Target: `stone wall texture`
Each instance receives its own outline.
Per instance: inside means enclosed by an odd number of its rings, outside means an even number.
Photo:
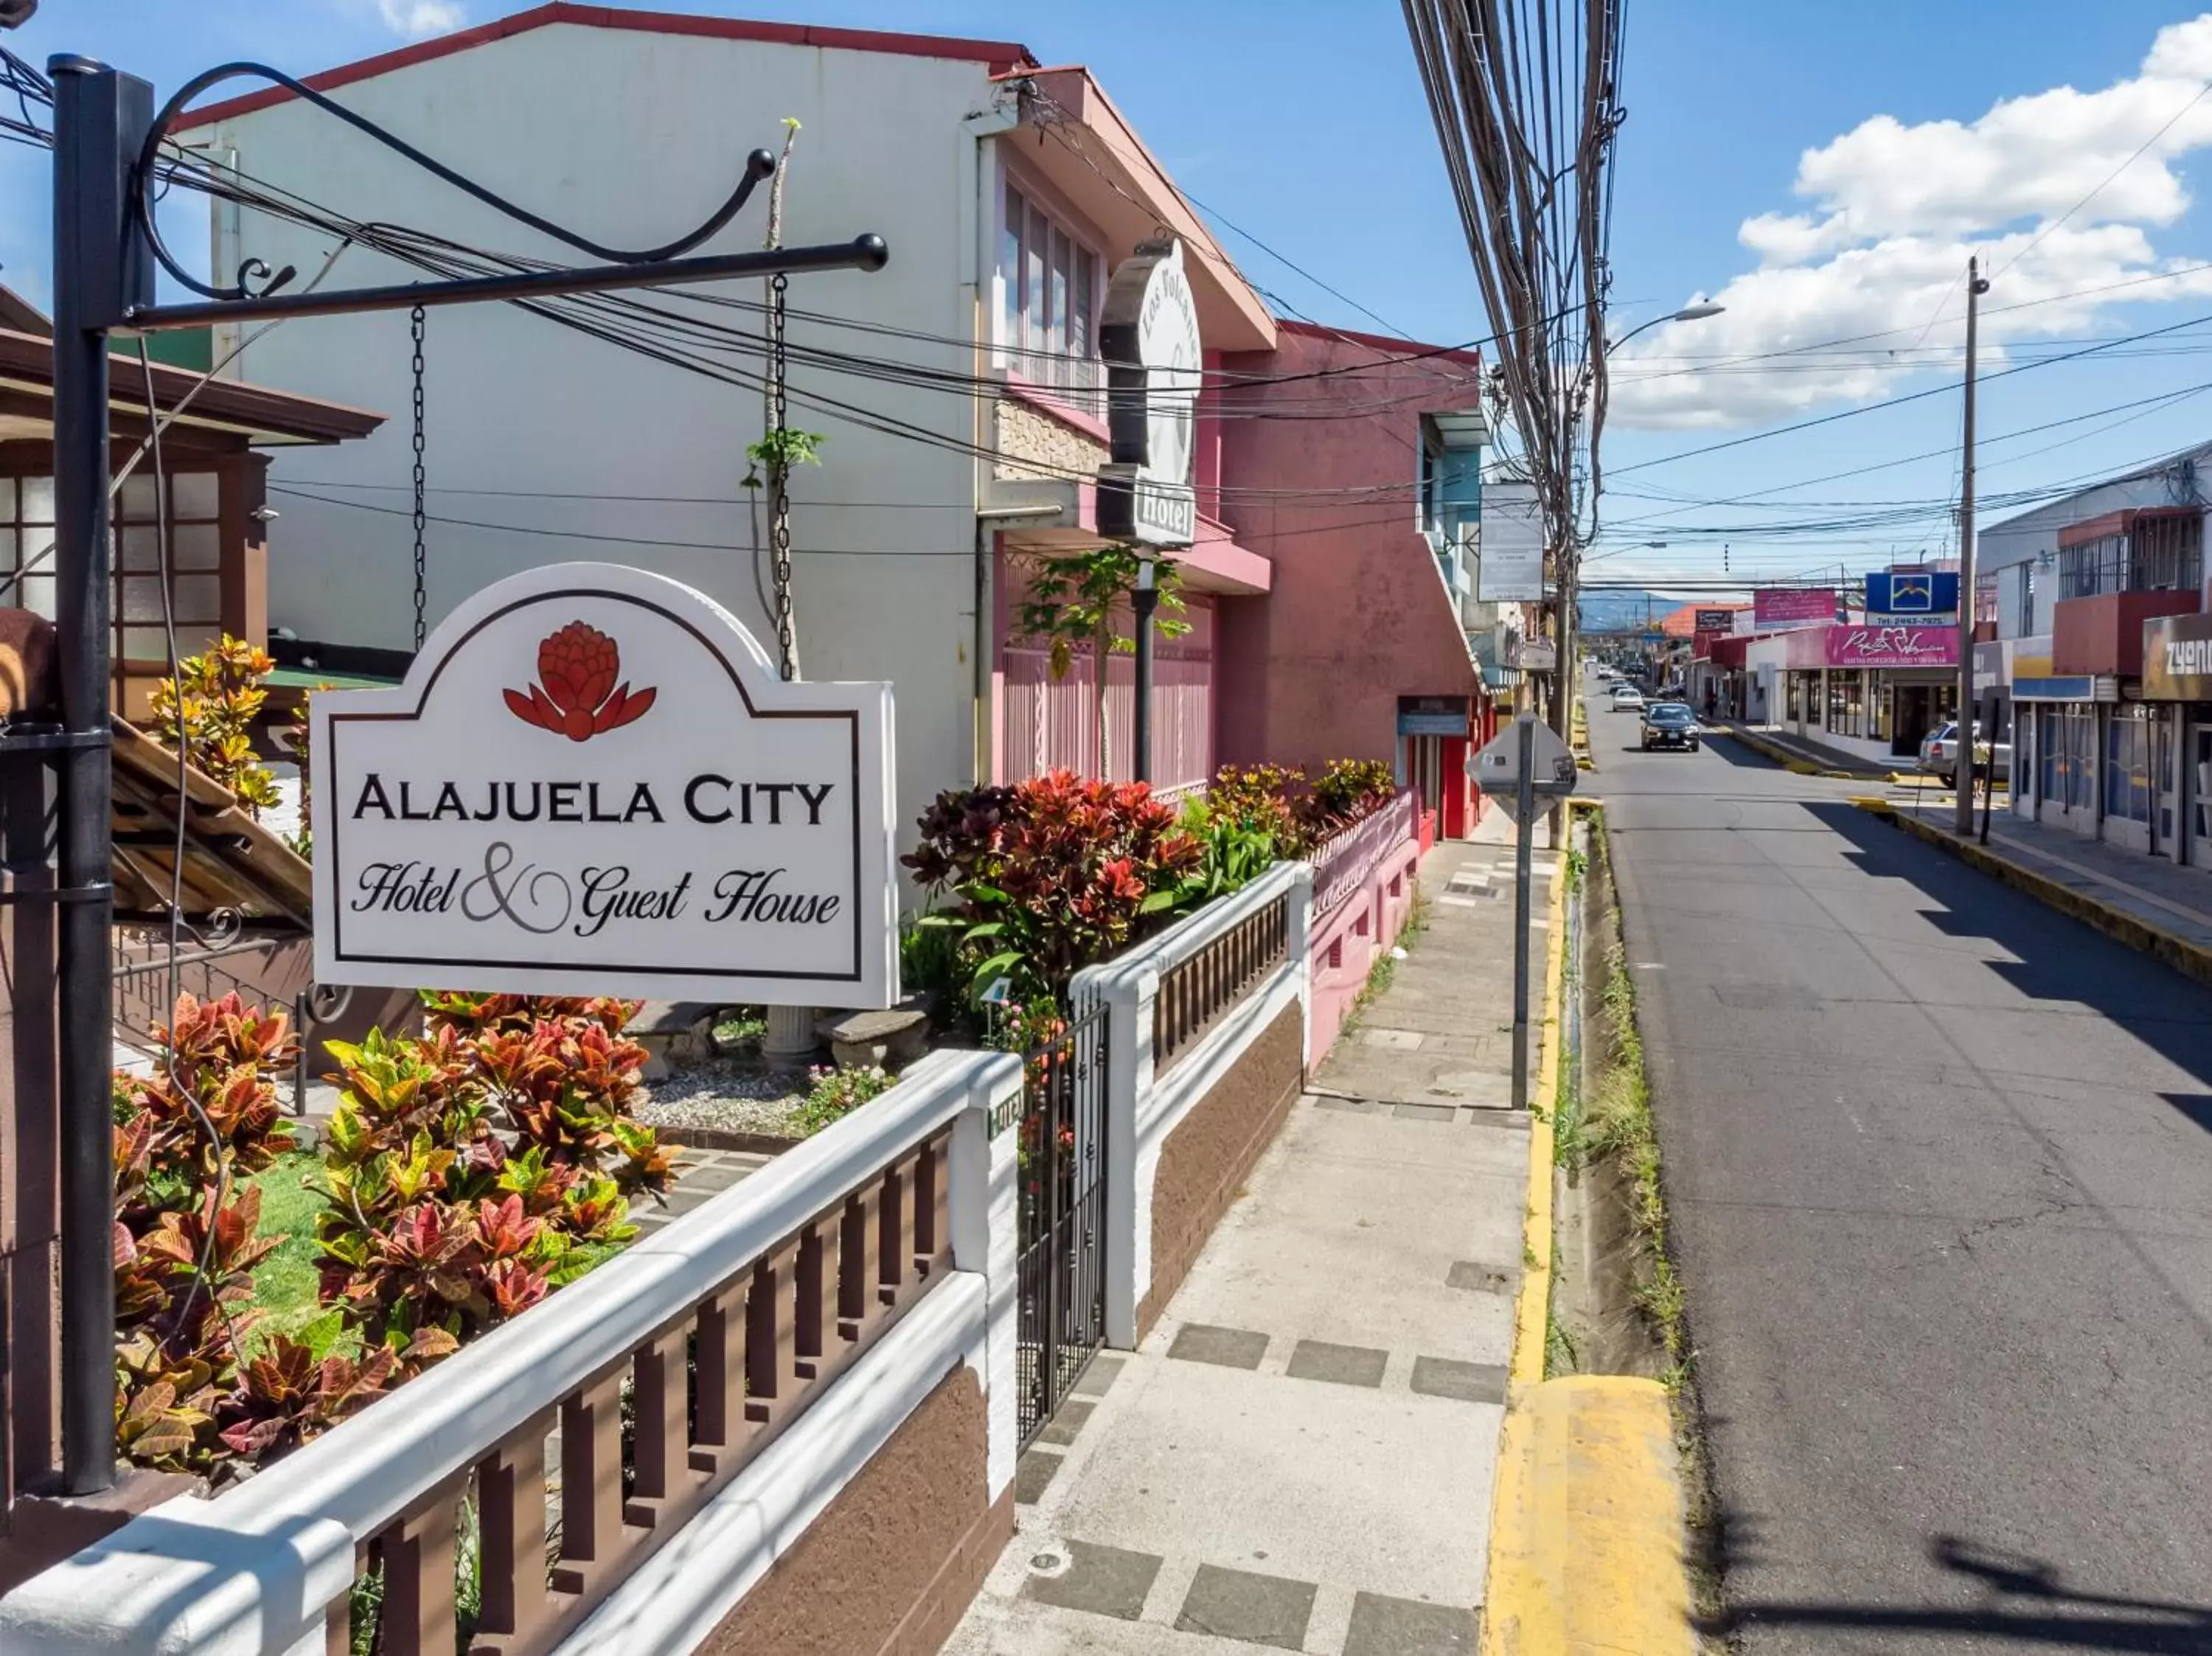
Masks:
[[[790,1549],[697,1648],[702,1656],[921,1656],[936,1652],[951,1631],[1012,1531],[1012,1490],[994,1505],[986,1499],[987,1412],[985,1398],[974,1371],[957,1365]]]
[[[1152,1197],[1152,1282],[1137,1310],[1139,1337],[1148,1331],[1188,1271],[1249,1172],[1279,1127],[1303,1086],[1304,1032],[1300,1005],[1293,1000],[1172,1130],[1164,1143]]]
[[[1106,446],[1028,404],[1002,397],[996,408],[997,458],[994,476],[1002,481],[1031,479],[1066,480],[1069,473],[1092,474],[1110,458]],[[1023,460],[1042,464],[1024,466]]]

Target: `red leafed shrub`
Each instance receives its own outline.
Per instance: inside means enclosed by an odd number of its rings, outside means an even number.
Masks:
[[[1011,980],[1013,999],[1061,996],[1076,970],[1121,949],[1175,906],[1204,854],[1200,840],[1179,828],[1176,808],[1154,798],[1148,785],[1106,783],[1060,770],[1012,786],[945,792],[921,819],[921,843],[904,861],[921,883],[956,901],[933,921],[960,927],[971,992],[981,993],[1002,977]]]
[[[240,1182],[293,1144],[269,1077],[292,1059],[295,1046],[285,1017],[245,1006],[236,995],[204,1002],[180,996],[169,1029],[155,1031],[167,1057],[152,1076],[115,1076],[113,1133],[118,1453],[132,1464],[219,1476],[233,1460],[250,1463],[326,1428],[380,1392],[392,1371],[388,1357],[315,1359],[306,1347],[280,1338],[244,1362],[238,1344],[255,1324],[250,1275],[283,1239],[258,1237],[259,1191]]]
[[[328,1131],[325,1174],[327,1205],[318,1221],[322,1295],[369,1344],[398,1352],[404,1368],[442,1356],[485,1329],[521,1313],[635,1233],[627,1218],[630,1195],[664,1188],[672,1177],[672,1151],[629,1113],[646,1053],[619,1034],[637,1010],[635,1003],[439,994],[427,998],[429,1028],[419,1040],[372,1034],[358,1046],[332,1043],[346,1092]]]

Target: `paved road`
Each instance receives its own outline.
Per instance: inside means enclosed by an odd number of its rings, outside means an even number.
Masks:
[[[1844,805],[1849,786],[1790,775],[1722,742],[1698,755],[1634,753],[1631,717],[1591,713],[1654,1077],[1668,1186],[1723,1513],[1727,1598],[1741,1647],[1748,1653],[2212,1651],[2212,993]]]

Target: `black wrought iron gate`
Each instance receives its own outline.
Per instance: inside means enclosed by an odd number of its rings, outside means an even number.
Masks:
[[[1103,1004],[1079,1015],[1061,1034],[1025,1052],[1025,1087],[1019,1133],[1018,1312],[1018,1421],[1024,1448],[1053,1417],[1103,1339],[1107,1009]]]

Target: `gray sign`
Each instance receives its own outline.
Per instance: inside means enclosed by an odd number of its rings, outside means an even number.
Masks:
[[[1504,727],[1472,760],[1472,774],[1489,800],[1504,810],[1510,819],[1518,822],[1519,732],[1528,731],[1533,747],[1532,785],[1539,810],[1548,811],[1553,800],[1575,792],[1579,771],[1567,743],[1546,724],[1518,719]]]

